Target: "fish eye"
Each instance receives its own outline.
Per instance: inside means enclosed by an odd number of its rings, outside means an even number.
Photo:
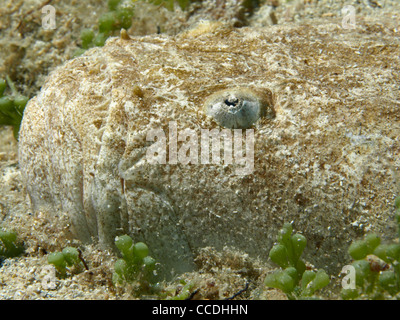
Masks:
[[[232,129],[245,129],[249,128],[257,122],[260,118],[266,114],[267,109],[271,108],[266,95],[251,89],[245,88],[232,88],[218,91],[207,98],[204,104],[204,108],[207,115],[211,117],[222,127]]]

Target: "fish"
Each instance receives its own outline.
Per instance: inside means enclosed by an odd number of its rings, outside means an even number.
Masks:
[[[219,250],[228,247],[265,261],[282,225],[288,221],[309,240],[304,256],[314,264],[334,271],[349,258],[346,249],[351,240],[370,230],[396,234],[391,203],[398,191],[398,171],[400,166],[398,60],[400,55],[399,42],[394,33],[373,21],[365,21],[360,29],[346,30],[335,24],[293,25],[234,28],[218,22],[207,22],[174,36],[160,34],[132,37],[125,33],[108,39],[105,46],[88,50],[81,56],[68,61],[50,74],[40,92],[28,102],[21,125],[19,145],[19,163],[32,210],[66,214],[69,218],[68,226],[73,237],[85,243],[97,241],[105,248],[113,248],[115,237],[124,234],[147,244],[153,257],[163,265],[166,274],[178,274],[196,270],[195,256],[202,247],[213,247]]]

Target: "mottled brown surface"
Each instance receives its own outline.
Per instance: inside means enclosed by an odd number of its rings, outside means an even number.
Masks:
[[[71,217],[75,234],[83,240],[98,235],[104,245],[111,244],[117,234],[128,233],[149,243],[157,257],[169,267],[184,270],[190,269],[192,255],[202,246],[232,246],[254,255],[266,255],[284,221],[291,221],[309,240],[308,256],[319,264],[328,265],[331,271],[348,258],[343,250],[353,237],[371,229],[390,233],[392,201],[397,191],[396,178],[399,148],[398,81],[399,43],[393,31],[366,20],[357,30],[348,31],[334,24],[235,29],[219,24],[205,24],[174,37],[159,35],[126,40],[115,38],[109,40],[104,48],[90,51],[84,56],[69,62],[52,74],[39,95],[31,100],[26,110],[21,131],[20,162],[35,209],[39,210],[50,205],[51,210],[61,209]],[[196,130],[218,128],[214,122],[206,117],[201,107],[205,99],[219,89],[244,87],[273,91],[276,118],[262,120],[255,125],[255,165],[253,174],[242,176],[235,175],[234,166],[181,164],[150,165],[145,157],[149,143],[144,140],[149,129],[162,128],[167,134],[169,121],[177,121],[178,130],[188,128]],[[132,88],[138,84],[144,96],[139,98]],[[327,257],[320,252],[330,252]]]

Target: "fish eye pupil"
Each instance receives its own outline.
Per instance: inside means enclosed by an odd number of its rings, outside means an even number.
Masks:
[[[231,96],[226,99],[225,99],[224,103],[228,106],[236,106],[238,104],[239,100],[237,97]]]

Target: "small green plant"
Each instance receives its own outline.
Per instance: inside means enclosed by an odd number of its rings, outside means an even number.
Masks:
[[[181,287],[180,291],[176,294],[176,289],[172,291],[162,292],[164,293],[160,294],[160,298],[167,300],[185,300],[189,299],[192,293],[192,291],[194,287],[194,283],[192,282],[186,282],[183,278],[180,282]]]
[[[354,259],[352,265],[355,271],[355,282],[356,288],[352,289],[342,289],[341,294],[342,298],[346,300],[353,299],[383,299],[400,298],[400,245],[398,239],[390,243],[381,243],[381,239],[377,234],[372,233],[365,235],[364,239],[355,241],[349,246],[348,253]],[[398,227],[398,234],[400,238],[400,196],[395,199],[395,216]]]
[[[273,287],[281,290],[286,294],[289,299],[300,299],[313,297],[316,292],[329,284],[330,278],[323,269],[316,271],[306,270],[306,265],[300,258],[306,246],[307,242],[306,238],[299,233],[292,235],[293,230],[291,224],[285,223],[278,236],[278,244],[274,245],[269,254],[270,259],[282,268],[282,269],[266,276],[264,283],[267,287]]]
[[[24,252],[24,248],[22,244],[18,241],[16,233],[12,231],[0,230],[0,257],[5,257],[7,258],[14,257],[18,256]]]
[[[0,78],[0,125],[8,125],[13,126],[14,137],[18,140],[18,135],[23,115],[24,110],[29,98],[18,93],[15,85],[7,75],[6,80]],[[7,84],[11,91],[11,95],[5,96],[4,93],[7,88]]]
[[[171,11],[174,9],[176,2],[183,11],[189,4],[190,4],[191,0],[148,0],[146,1],[155,5],[159,5],[164,7]],[[138,0],[133,0],[134,2]]]
[[[71,247],[66,247],[60,252],[54,252],[48,255],[48,263],[53,265],[57,271],[59,277],[64,279],[67,275],[68,271],[70,274],[82,272],[83,268],[83,264],[81,259],[79,253],[78,249]]]
[[[115,34],[115,31],[120,31],[122,28],[127,29],[131,26],[134,13],[134,6],[132,1],[124,0],[108,0],[107,2],[109,11],[100,16],[98,21],[97,32],[90,28],[82,30],[80,36],[82,48],[78,49],[73,56],[78,56],[84,53],[88,49],[96,46],[99,47],[104,45],[107,38]]]
[[[101,15],[98,20],[97,31],[90,28],[82,30],[80,35],[81,43],[81,48],[75,52],[74,56],[78,56],[84,53],[88,48],[104,46],[107,39],[111,36],[116,35],[122,28],[127,29],[131,27],[135,9],[134,4],[140,0],[108,0],[107,3],[109,11]],[[182,10],[186,8],[190,2],[190,0],[141,0],[146,1],[155,5],[162,6],[172,11],[176,2],[182,9]]]
[[[117,236],[114,243],[119,250],[122,257],[115,262],[113,275],[112,279],[115,284],[121,284],[125,282],[131,283],[135,281],[139,284],[141,291],[151,291],[155,288],[156,272],[156,260],[149,255],[149,250],[146,244],[142,242],[133,243],[133,241],[131,237],[127,235]]]

